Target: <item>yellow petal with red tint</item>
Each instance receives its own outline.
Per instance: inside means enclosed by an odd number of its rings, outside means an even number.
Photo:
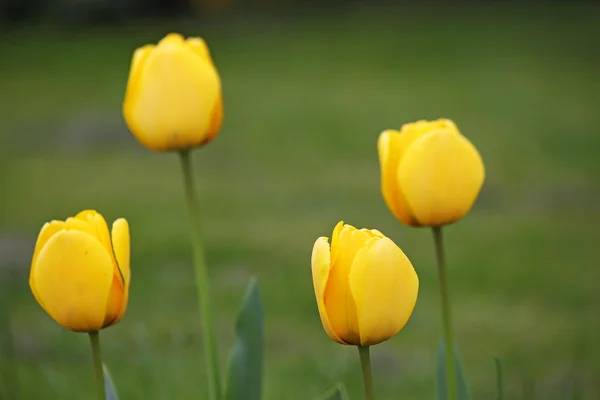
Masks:
[[[359,230],[349,225],[344,225],[339,234],[338,245],[339,249],[335,261],[332,265],[325,291],[325,304],[330,322],[333,329],[337,334],[341,340],[349,344],[355,344],[359,342],[359,328],[356,315],[356,307],[353,300],[348,283],[348,278],[353,260],[356,254],[365,244],[370,237],[369,233]]]
[[[131,277],[130,262],[130,235],[128,222],[124,219],[120,218],[113,223],[112,230],[112,240],[115,256],[123,277],[124,282],[123,287],[123,295],[121,308],[115,322],[121,319],[124,315],[127,309],[128,303],[129,286]]]
[[[35,247],[31,265],[30,270],[30,275],[29,279],[30,287],[34,296],[40,305],[45,309],[45,307],[40,298],[37,291],[34,279],[34,271],[37,259],[40,252],[44,246],[52,236],[61,231],[65,229],[65,223],[62,221],[52,221],[43,225],[38,236]]]
[[[223,119],[223,107],[222,96],[219,94],[217,101],[211,112],[211,119],[207,135],[202,144],[205,144],[211,141],[216,137],[218,133],[221,128]]]
[[[59,232],[52,236],[40,252],[33,270],[33,279],[39,296],[48,314],[61,325],[74,331],[94,331],[103,327],[109,294],[113,278],[114,270],[113,262],[103,246],[97,239],[86,233],[74,230]]]
[[[467,214],[478,195],[484,180],[485,173],[482,160],[476,148],[464,137],[455,130],[437,130],[419,138],[408,149],[400,164],[398,171],[398,177],[403,194],[415,218],[420,225],[431,226],[439,226],[457,221]]]
[[[213,109],[220,95],[220,79],[216,70],[211,62],[199,56],[190,46],[185,44],[178,35],[169,35],[156,46],[144,61],[136,75],[135,84],[130,87],[124,107],[124,115],[130,129],[140,142],[149,148],[156,150],[166,150],[183,149],[196,146],[204,142],[209,134]]]
[[[358,322],[360,329],[360,345],[366,346],[377,344],[390,338],[399,332],[405,325],[412,313],[417,299],[418,289],[418,278],[411,263],[401,250],[389,239],[384,237],[370,240],[367,247],[360,251],[354,260],[349,279],[350,288],[357,308]]]
[[[123,308],[124,304],[124,294],[125,296],[124,285],[121,276],[118,271],[114,271],[113,278],[108,297],[103,328],[114,324],[119,321],[124,312]]]
[[[313,283],[319,312],[323,327],[326,332],[331,339],[339,343],[344,344],[344,343],[339,337],[333,329],[330,324],[326,308],[324,302],[324,293],[328,278],[330,269],[330,247],[326,237],[319,237],[314,245],[311,260]]]

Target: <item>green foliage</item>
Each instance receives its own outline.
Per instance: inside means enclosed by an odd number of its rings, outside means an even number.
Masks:
[[[317,398],[316,400],[348,400],[349,398],[346,389],[344,385],[340,383],[335,386],[331,389],[322,395]]]
[[[106,364],[103,364],[103,369],[105,388],[106,396],[106,400],[119,400],[118,393],[109,370]]]
[[[495,364],[496,375],[497,389],[497,400],[503,400],[504,398],[504,392],[503,373],[502,369],[501,360],[497,357],[494,358]]]
[[[230,353],[228,365],[228,372],[225,393],[225,400],[260,400],[261,396],[263,365],[264,339],[264,327],[262,303],[256,279],[252,279],[248,286],[244,299],[242,308],[237,317],[236,330],[236,341]]]
[[[436,366],[437,386],[437,400],[447,400],[446,380],[445,359],[446,354],[444,342],[440,341],[438,348],[437,367]],[[465,377],[462,368],[460,358],[455,348],[455,369],[457,393],[457,400],[469,400],[469,396]]]

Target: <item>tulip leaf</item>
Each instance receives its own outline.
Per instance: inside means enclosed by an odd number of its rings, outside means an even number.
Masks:
[[[328,391],[322,395],[317,398],[316,400],[348,400],[348,395],[345,387],[343,384],[339,383]]]
[[[440,340],[440,344],[438,348],[437,367],[437,400],[447,400],[446,378],[445,361],[445,357],[446,355],[444,342]],[[467,387],[458,352],[454,351],[455,369],[457,396],[457,400],[468,400],[469,398]]]
[[[503,379],[503,375],[501,362],[499,358],[495,357],[496,378],[497,384],[497,400],[503,400],[504,398]]]
[[[116,388],[113,382],[113,380],[109,370],[105,363],[104,365],[103,363],[103,370],[105,389],[106,396],[106,400],[118,400],[118,396]]]
[[[237,317],[236,330],[236,341],[229,355],[228,370],[225,393],[225,400],[260,400],[261,396],[263,365],[264,333],[263,310],[257,279],[252,279],[247,288],[242,308]]]

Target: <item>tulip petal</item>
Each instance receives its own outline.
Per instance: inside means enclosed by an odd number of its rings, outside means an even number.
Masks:
[[[136,74],[139,70],[139,68],[143,63],[144,61],[156,46],[149,44],[136,49],[131,60],[129,78],[129,83],[132,83],[135,78]]]
[[[183,44],[185,39],[184,38],[181,34],[177,33],[170,33],[158,42],[159,45],[163,45],[170,44],[179,45]]]
[[[95,225],[86,220],[84,220],[77,218],[69,217],[65,222],[65,230],[74,230],[84,232],[89,234],[94,237],[98,239],[97,231]]]
[[[209,49],[204,39],[199,37],[191,37],[186,40],[187,45],[198,55],[203,59],[212,63],[213,63],[210,53]]]
[[[385,237],[379,230],[375,229],[371,229],[370,231],[372,235],[378,237],[382,238]]]
[[[75,218],[80,219],[86,221],[88,220],[88,216],[92,216],[98,212],[96,210],[86,209],[87,210],[80,211],[75,217]]]
[[[319,312],[323,327],[329,337],[338,343],[345,344],[334,331],[330,323],[324,301],[324,293],[330,270],[330,247],[326,237],[319,237],[314,245],[311,260],[313,283]]]
[[[401,192],[397,177],[397,169],[404,150],[402,135],[398,132],[393,130],[386,130],[380,134],[378,141],[378,152],[380,161],[381,183],[382,194],[386,204],[395,217],[406,224],[411,225],[415,225],[411,212]]]
[[[89,233],[100,241],[112,258],[117,269],[115,272],[119,275],[120,279],[124,281],[124,276],[113,249],[111,238],[106,221],[101,214],[93,210],[86,210],[77,214],[76,218],[86,221],[89,223],[93,231]]]
[[[113,280],[114,270],[112,260],[102,244],[97,239],[86,233],[74,230],[59,232],[52,236],[38,255],[36,264],[33,271],[36,288],[46,310],[50,316],[63,326],[74,331],[90,331],[97,330],[103,327],[109,291]]]
[[[365,244],[371,237],[368,232],[358,230],[350,225],[344,225],[339,235],[338,253],[335,261],[332,265],[325,291],[325,304],[330,322],[333,329],[343,341],[349,344],[354,344],[359,343],[359,329],[356,312],[356,308],[348,283],[348,279],[353,260],[356,254]]]
[[[443,129],[452,131],[459,132],[457,127],[453,121],[445,118],[441,118],[441,119],[429,121],[425,120],[420,120],[415,122],[403,124],[401,128],[401,133],[406,134],[412,135],[416,135],[412,140],[432,131],[437,130]]]
[[[349,280],[351,291],[357,308],[358,322],[360,329],[360,344],[364,346],[376,344],[386,340],[398,333],[405,325],[412,313],[417,299],[419,282],[415,271],[405,254],[389,238],[376,238],[369,241],[368,246],[364,248],[357,254],[351,269]]]
[[[60,231],[65,229],[65,222],[59,221],[54,220],[49,223],[44,224],[38,236],[35,247],[31,265],[30,270],[30,275],[29,279],[30,287],[34,296],[41,307],[45,309],[37,290],[34,277],[36,272],[34,272],[38,256],[41,250],[51,237]]]
[[[330,265],[334,265],[337,259],[338,254],[339,250],[339,236],[341,231],[344,226],[344,225],[343,221],[340,221],[334,228],[332,235],[331,242],[331,254]]]
[[[154,150],[165,150],[180,149],[198,146],[206,140],[210,132],[213,109],[220,95],[220,78],[213,64],[200,56],[177,35],[169,35],[154,48],[140,66],[135,76],[134,82],[130,83],[123,111],[129,128],[141,143]]]
[[[123,275],[123,279],[128,287],[130,280],[130,235],[128,222],[123,218],[119,218],[113,223],[112,230],[112,244],[115,256],[119,266]]]
[[[105,316],[103,324],[103,328],[117,323],[123,316],[126,310],[124,299],[125,295],[124,283],[121,277],[118,273],[114,273],[109,293],[107,299],[107,303],[105,312]]]
[[[133,101],[135,97],[135,93],[139,93],[141,83],[139,78],[141,70],[148,58],[155,48],[155,45],[147,45],[136,49],[132,58],[127,86],[123,104],[123,114],[127,124],[132,132],[139,132],[140,129],[135,120],[130,117],[133,112]]]
[[[484,180],[485,173],[482,160],[477,150],[466,138],[456,131],[448,130],[438,130],[429,133],[415,141],[407,151],[399,166],[398,177],[404,197],[407,201],[416,219],[420,225],[431,226],[439,226],[457,221],[463,217],[471,208],[478,195]]]
[[[123,294],[121,308],[114,322],[118,321],[122,318],[126,311],[128,303],[128,298],[131,272],[130,271],[130,236],[128,223],[125,219],[121,218],[113,222],[112,231],[112,242],[115,256],[123,277],[123,283],[122,290]]]
[[[207,135],[205,139],[202,144],[205,144],[213,140],[217,135],[222,125],[223,115],[223,103],[221,94],[219,94],[217,101],[211,112],[211,117]]]
[[[77,214],[76,218],[86,221],[91,225],[96,232],[94,236],[101,242],[106,249],[109,254],[112,254],[112,247],[107,223],[103,216],[99,213],[93,210],[86,210]]]

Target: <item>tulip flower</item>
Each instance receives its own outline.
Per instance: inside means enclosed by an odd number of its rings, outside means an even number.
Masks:
[[[343,221],[337,224],[333,232],[330,245],[326,237],[319,237],[314,245],[311,262],[314,288],[320,316],[324,329],[331,339],[341,344],[358,346],[360,356],[366,400],[372,400],[374,396],[369,347],[387,340],[398,333],[405,325],[412,314],[417,298],[419,282],[417,275],[410,261],[396,244],[377,230],[357,229],[349,225],[344,225]]]
[[[115,221],[110,234],[104,217],[95,211],[86,210],[65,221],[53,221],[45,224],[39,233],[32,260],[29,283],[36,300],[49,316],[65,328],[78,332],[92,332],[116,324],[125,314],[127,307],[130,278],[130,242],[128,222],[122,218]]]
[[[388,130],[381,133],[378,141],[381,175],[381,186],[384,199],[388,207],[397,219],[410,226],[441,226],[458,221],[468,213],[476,199],[483,184],[485,173],[482,160],[477,150],[459,131],[452,121],[445,119],[434,121],[420,121],[403,125],[400,131]]]
[[[420,121],[403,125],[400,131],[388,130],[381,133],[378,142],[381,173],[381,186],[384,199],[388,207],[397,219],[410,226],[432,226],[437,262],[443,327],[444,331],[446,386],[449,400],[457,399],[457,389],[455,369],[451,311],[442,232],[442,226],[458,221],[468,213],[476,199],[484,182],[485,172],[482,160],[477,150],[459,131],[454,123],[446,118],[433,121]]]
[[[208,390],[210,400],[222,400],[222,390],[216,342],[214,336],[209,291],[209,281],[202,243],[201,232],[190,153],[191,148],[205,145],[215,138],[221,126],[223,115],[223,107],[220,77],[204,40],[200,38],[184,38],[178,34],[170,33],[156,45],[146,45],[134,51],[123,107],[123,115],[130,130],[140,143],[154,151],[175,151],[179,153],[184,181],[185,195],[190,215],[194,255],[194,260],[202,322],[205,355],[208,375]]]
[[[181,35],[171,33],[164,38],[156,45],[146,45],[136,50],[133,56],[123,108],[124,118],[131,132],[147,148],[158,151],[183,150],[204,145],[214,139],[220,129],[222,120],[222,98],[220,77],[204,40],[200,38],[189,38],[185,40]]]
[[[312,270],[314,287],[319,311],[323,327],[330,338],[338,343],[350,345],[367,346],[377,344],[386,340],[397,334],[404,326],[412,313],[417,297],[419,283],[417,275],[410,261],[399,247],[377,230],[357,229],[340,221],[334,229],[330,246],[326,237],[319,237],[314,246],[312,256]]]

